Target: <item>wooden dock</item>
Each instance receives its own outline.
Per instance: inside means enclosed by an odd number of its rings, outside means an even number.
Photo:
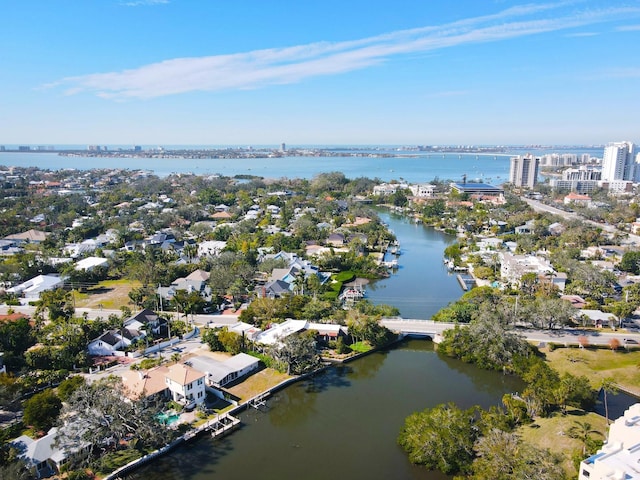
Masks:
[[[222,436],[238,427],[241,423],[239,419],[229,414],[224,414],[213,420],[211,420],[205,424],[204,430],[208,431],[212,437],[216,438],[217,437]]]

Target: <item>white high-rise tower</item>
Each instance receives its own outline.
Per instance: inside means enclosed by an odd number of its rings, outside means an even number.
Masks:
[[[523,187],[534,188],[537,183],[537,179],[540,161],[540,159],[529,154],[522,156],[512,157],[510,161],[510,182],[518,187]]]
[[[634,144],[625,140],[624,142],[614,142],[609,144],[605,147],[602,164],[602,180],[610,182],[620,180],[631,181],[635,181]]]

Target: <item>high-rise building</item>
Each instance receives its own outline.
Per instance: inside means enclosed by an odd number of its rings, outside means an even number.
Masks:
[[[620,180],[633,181],[635,178],[634,148],[634,144],[625,140],[624,142],[614,142],[609,144],[605,147],[602,165],[602,181],[613,181]],[[640,174],[640,169],[637,170]]]
[[[522,156],[512,157],[510,165],[510,183],[511,183],[518,187],[523,187],[532,188],[536,185],[537,181],[540,159],[529,154]]]

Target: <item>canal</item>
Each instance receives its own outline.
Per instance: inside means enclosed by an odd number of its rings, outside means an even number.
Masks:
[[[241,414],[242,428],[224,439],[203,437],[178,449],[130,475],[129,479],[179,480],[232,479],[284,479],[301,477],[310,480],[334,477],[380,479],[441,480],[449,477],[410,464],[405,454],[395,442],[405,419],[410,413],[450,401],[463,408],[478,405],[485,407],[499,404],[504,393],[522,390],[520,380],[437,355],[430,340],[408,340],[389,350],[375,353],[345,365],[331,368],[274,394],[262,411],[251,409]],[[367,286],[367,296],[373,303],[388,303],[399,307],[402,315],[408,318],[428,318],[440,308],[461,295],[462,291],[454,277],[448,274],[442,263],[443,250],[454,238],[382,210],[381,217],[393,229],[401,243],[400,268],[391,277]]]
[[[366,288],[367,299],[376,304],[388,304],[397,307],[404,318],[429,319],[439,310],[450,302],[458,299],[463,292],[454,275],[448,272],[442,260],[445,248],[455,241],[455,237],[421,224],[416,224],[407,218],[382,209],[378,213],[381,219],[394,232],[400,243],[400,253],[397,257],[399,268],[393,270],[389,278],[372,282]],[[387,253],[388,257],[396,257]]]
[[[410,340],[388,351],[378,352],[343,366],[332,368],[274,394],[262,411],[251,409],[240,415],[243,425],[241,429],[222,439],[204,437],[182,447],[130,475],[128,479],[187,480],[223,479],[227,480],[304,478],[308,480],[325,479],[333,477],[379,479],[441,480],[449,477],[410,464],[405,454],[396,444],[396,439],[405,417],[415,411],[451,401],[464,408],[477,404],[486,407],[499,404],[503,393],[522,390],[522,384],[515,378],[483,370],[456,360],[441,357],[434,351],[432,342],[421,340]]]

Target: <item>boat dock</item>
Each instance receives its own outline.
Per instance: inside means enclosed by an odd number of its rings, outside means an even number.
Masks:
[[[476,282],[474,278],[472,276],[464,274],[457,274],[456,277],[461,287],[465,292],[476,286]]]
[[[240,423],[241,423],[239,419],[229,414],[225,414],[218,419],[214,421],[213,420],[207,423],[205,429],[209,431],[212,437],[216,437],[224,435],[238,427]]]

